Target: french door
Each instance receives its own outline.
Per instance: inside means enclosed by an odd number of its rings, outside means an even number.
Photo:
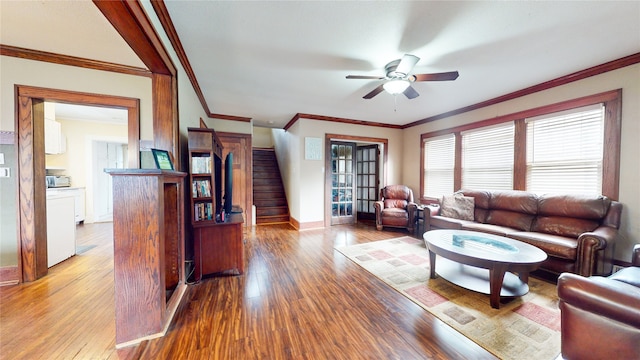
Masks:
[[[379,147],[376,143],[371,145],[358,146],[356,158],[356,183],[357,219],[370,220],[375,220],[375,213],[374,202],[378,199],[379,179]]]
[[[355,201],[355,165],[356,143],[347,142],[331,141],[330,147],[331,181],[331,225],[347,224],[351,224],[355,223],[354,203]]]

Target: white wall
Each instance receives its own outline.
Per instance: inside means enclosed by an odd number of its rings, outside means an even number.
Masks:
[[[640,243],[640,159],[640,89],[640,63],[551,89],[477,110],[439,120],[404,130],[404,154],[405,162],[403,170],[404,180],[414,188],[418,190],[420,182],[420,135],[426,133],[470,123],[537,107],[622,88],[622,132],[621,145],[620,186],[619,200],[624,206],[621,222],[620,237],[616,242],[615,259],[629,261],[633,244]]]
[[[329,133],[359,137],[366,137],[388,139],[387,183],[381,185],[403,183],[402,168],[402,145],[403,137],[402,130],[314,120],[301,118],[290,128],[286,131],[274,131],[274,142],[290,209],[291,216],[301,224],[315,222],[320,222],[324,221],[325,192],[325,163],[324,152],[321,160],[305,160],[304,156],[305,144],[305,137],[314,137],[322,139],[322,149],[325,149],[325,134]]]

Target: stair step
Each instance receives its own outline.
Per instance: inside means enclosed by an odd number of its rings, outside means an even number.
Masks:
[[[255,199],[254,197],[254,204],[257,208],[266,207],[283,206],[287,206],[287,202],[286,198],[264,199]]]
[[[277,206],[275,207],[265,207],[257,208],[256,211],[256,216],[262,217],[263,216],[276,216],[288,215],[288,207],[286,206]]]
[[[253,150],[253,198],[256,209],[256,225],[268,224],[289,223],[290,219],[288,206],[275,152],[271,150]]]
[[[262,217],[256,217],[256,224],[261,225],[267,224],[288,223],[290,222],[290,219],[288,215],[284,216],[280,216]]]

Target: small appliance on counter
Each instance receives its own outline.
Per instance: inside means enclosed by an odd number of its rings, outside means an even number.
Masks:
[[[47,188],[49,188],[70,187],[70,185],[71,181],[69,176],[60,176],[48,175],[47,174],[46,179]]]

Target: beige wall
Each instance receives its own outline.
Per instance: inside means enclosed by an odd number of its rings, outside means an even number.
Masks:
[[[272,133],[273,128],[259,127],[254,126],[253,128],[252,141],[253,147],[260,148],[273,148],[274,145]]]
[[[449,128],[541,106],[617,89],[623,89],[622,112],[622,124],[620,186],[620,201],[624,206],[620,234],[615,251],[615,259],[629,261],[632,245],[640,242],[640,147],[640,79],[640,63],[627,67],[506,102],[410,128],[404,131],[404,152],[405,161],[403,171],[405,182],[418,190],[420,181],[420,135],[432,131]]]
[[[141,139],[153,139],[151,91],[151,78],[81,68],[4,56],[0,56],[0,131],[14,131],[15,117],[14,98],[14,85],[21,85],[118,96],[140,99]],[[3,213],[0,223],[0,266],[8,266],[17,265],[17,207],[13,202],[12,211]],[[11,189],[15,189],[17,168],[15,164],[10,170],[13,175]]]
[[[73,187],[85,187],[85,223],[90,223],[94,222],[94,191],[99,190],[94,188],[93,175],[93,141],[100,141],[127,144],[128,140],[128,130],[126,124],[101,123],[95,122],[71,120],[56,118],[57,121],[61,123],[62,134],[66,137],[66,153],[55,155],[46,155],[46,167],[53,166],[65,169],[62,173],[71,177]]]
[[[325,163],[324,152],[321,160],[306,160],[304,155],[305,145],[305,137],[314,137],[322,139],[322,149],[325,149],[325,134],[329,133],[359,137],[366,137],[388,139],[387,181],[381,185],[402,183],[402,175],[403,150],[402,143],[403,139],[402,130],[306,119],[302,118],[286,131],[274,131],[274,143],[292,217],[302,224],[320,222],[324,221],[325,191]]]

